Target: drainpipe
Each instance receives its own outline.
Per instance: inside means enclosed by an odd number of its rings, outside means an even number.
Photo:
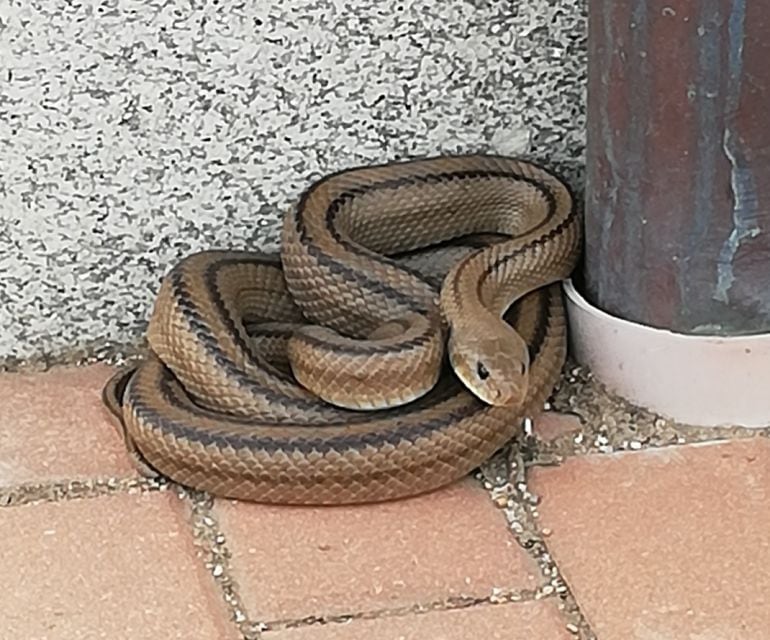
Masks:
[[[589,60],[585,222],[585,263],[581,277],[568,292],[571,315],[579,325],[572,335],[577,351],[612,389],[673,418],[704,424],[770,424],[770,401],[746,396],[745,390],[724,387],[726,376],[736,375],[743,384],[766,387],[770,382],[770,14],[764,2],[713,0],[589,0]],[[695,394],[685,404],[698,404],[722,384],[719,402],[730,404],[727,411],[693,410],[660,398],[661,391],[635,389],[655,381],[619,381],[620,373],[607,370],[642,366],[662,385],[674,386],[668,393]],[[601,344],[586,344],[591,340],[611,341],[618,330],[630,342],[612,348],[645,351],[644,358],[628,353],[601,356]],[[657,368],[661,359],[680,376],[704,383],[688,385]],[[603,322],[610,334],[596,333],[596,324]],[[720,380],[705,381],[711,366]],[[751,403],[747,414],[735,405]],[[671,362],[675,354],[688,363]]]

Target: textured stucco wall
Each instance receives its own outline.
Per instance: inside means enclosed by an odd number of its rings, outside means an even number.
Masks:
[[[0,358],[72,357],[79,349],[98,350],[110,344],[130,344],[140,338],[160,277],[181,255],[208,247],[276,247],[279,217],[311,179],[346,166],[442,152],[489,151],[530,155],[560,169],[579,184],[584,134],[585,24],[583,4],[549,0],[401,0],[391,3],[364,0],[220,1],[182,0],[52,0],[44,2],[0,1]]]

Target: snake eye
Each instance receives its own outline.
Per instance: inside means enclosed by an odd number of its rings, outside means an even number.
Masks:
[[[478,377],[482,380],[486,380],[489,376],[489,372],[482,362],[478,361],[477,364],[477,373]]]

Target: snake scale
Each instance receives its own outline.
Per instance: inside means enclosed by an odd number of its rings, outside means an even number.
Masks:
[[[568,187],[550,172],[528,161],[491,155],[461,155],[402,161],[342,170],[311,183],[284,219],[280,253],[205,250],[182,259],[163,278],[147,328],[148,353],[142,362],[114,375],[103,390],[103,401],[114,414],[127,446],[140,469],[219,496],[280,504],[340,504],[390,500],[428,492],[463,477],[496,452],[520,429],[522,418],[538,414],[557,381],[566,356],[566,323],[560,283],[574,270],[581,246],[581,224]]]

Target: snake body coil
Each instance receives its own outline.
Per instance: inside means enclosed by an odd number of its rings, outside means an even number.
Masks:
[[[301,504],[332,504],[381,501],[429,491],[465,476],[507,442],[517,431],[522,417],[537,413],[559,377],[566,353],[565,318],[559,282],[572,272],[580,249],[580,222],[565,184],[541,168],[515,159],[481,155],[434,158],[352,169],[326,177],[309,187],[284,223],[280,257],[241,251],[211,251],[194,254],[178,263],[163,279],[148,327],[149,356],[138,366],[113,377],[104,389],[104,402],[117,415],[127,446],[143,468],[216,495],[266,502]]]

